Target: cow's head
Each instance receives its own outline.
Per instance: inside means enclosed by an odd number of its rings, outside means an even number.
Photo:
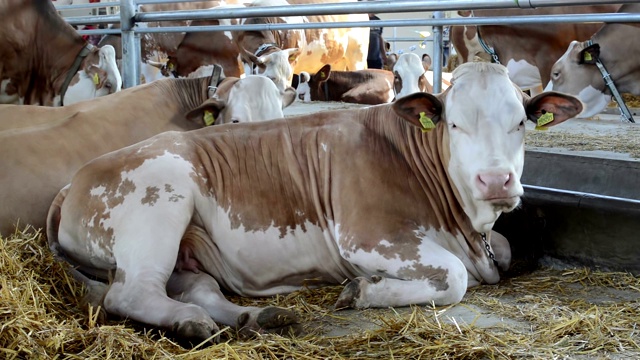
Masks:
[[[83,63],[79,72],[69,86],[65,94],[63,101],[65,105],[69,105],[81,101],[114,93],[121,90],[122,86],[122,81],[116,61],[116,52],[112,45],[105,45],[99,49],[96,56],[93,54],[89,54]]]
[[[595,115],[602,111],[612,99],[610,95],[605,94],[605,84],[600,72],[595,64],[600,55],[600,48],[598,44],[587,46],[587,42],[581,42],[573,41],[569,46],[565,53],[553,66],[551,72],[551,80],[545,90],[548,91],[558,91],[576,96],[586,105],[580,117],[590,117]]]
[[[298,83],[296,89],[297,97],[305,102],[311,102],[311,94],[310,83],[311,77],[309,73],[304,71],[299,74],[298,79]]]
[[[265,77],[250,75],[242,79],[231,77],[225,78],[219,85],[212,98],[206,100],[203,104],[187,113],[186,117],[195,121],[203,122],[207,125],[217,125],[231,123],[263,121],[284,117],[283,109],[291,104],[295,99],[296,94],[294,88],[287,88],[284,92],[279,91],[273,82]]]
[[[433,88],[426,78],[425,73],[428,69],[418,55],[413,53],[403,53],[398,59],[393,68],[394,78],[394,88],[396,95],[396,99],[403,97],[416,92],[432,92]]]
[[[256,56],[245,50],[245,57],[249,59],[255,66],[252,73],[258,75],[265,76],[273,81],[281,92],[291,86],[293,74],[293,66],[296,62],[300,52],[297,48],[291,48],[283,50],[278,49],[267,54],[256,57]]]
[[[464,211],[469,217],[475,230],[481,232],[488,232],[502,212],[509,212],[518,206],[523,190],[520,180],[524,162],[524,136],[526,119],[536,121],[541,126],[547,127],[555,125],[577,115],[582,109],[582,103],[573,96],[552,92],[530,98],[509,80],[506,69],[501,65],[486,63],[466,63],[454,70],[453,85],[441,94],[416,93],[397,100],[392,107],[399,115],[424,131],[439,126],[443,128],[433,132],[435,136],[442,136],[442,156],[450,179],[456,189]]]

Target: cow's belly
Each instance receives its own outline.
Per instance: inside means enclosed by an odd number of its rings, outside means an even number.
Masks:
[[[247,296],[264,296],[294,291],[304,286],[313,286],[327,284],[338,284],[359,274],[341,257],[335,244],[332,223],[327,230],[308,222],[293,229],[271,226],[260,229],[253,229],[240,225],[232,226],[228,213],[221,208],[216,208],[209,229],[213,243],[208,252],[212,255],[207,263],[202,264],[211,275],[224,287],[240,295]]]

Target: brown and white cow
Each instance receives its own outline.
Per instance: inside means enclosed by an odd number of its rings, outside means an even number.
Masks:
[[[326,64],[330,64],[334,70],[361,70],[366,68],[369,28],[342,28],[340,29],[323,29],[256,31],[239,31],[233,33],[235,43],[240,51],[245,74],[257,74],[269,77],[282,89],[291,86],[293,75],[303,72],[312,73]],[[319,22],[323,23],[349,21],[368,21],[368,16],[363,14],[345,15],[299,16],[266,18],[254,18],[246,19],[242,24],[269,24]],[[286,6],[319,3],[353,2],[357,0],[258,0],[248,6]]]
[[[392,102],[395,97],[393,85],[394,77],[393,73],[387,70],[373,69],[369,69],[353,71],[331,71],[331,65],[327,64],[314,74],[312,75],[306,72],[299,73],[300,80],[296,90],[299,98],[306,102],[313,101],[340,101],[344,102],[374,105]]]
[[[603,76],[595,63],[598,59],[602,63],[619,92],[631,93],[640,96],[640,62],[635,54],[640,52],[640,29],[636,23],[610,23],[605,25],[587,41],[583,42],[575,41],[571,43],[563,56],[554,64],[550,74],[551,80],[545,90],[560,91],[578,96],[585,104],[585,108],[581,116],[590,117],[599,113],[607,106],[611,99],[611,94],[605,83]],[[621,7],[619,13],[640,13],[640,4],[626,4]]]
[[[267,120],[283,117],[282,108],[295,99],[295,90],[289,89],[283,96],[270,80],[256,75],[245,79],[227,78],[221,81],[213,98],[208,96],[210,78],[190,79],[167,79],[125,90],[114,95],[59,108],[50,108],[23,106],[12,106],[8,109],[1,109],[0,128],[6,120],[30,121],[33,126],[17,129],[0,131],[0,169],[0,235],[12,232],[17,221],[21,227],[28,224],[38,228],[44,227],[48,207],[60,188],[69,182],[73,174],[86,162],[102,154],[127,146],[165,131],[197,129],[206,125],[234,122]],[[187,112],[192,120],[184,119]],[[45,120],[43,125],[34,125]]]
[[[418,55],[414,53],[403,53],[398,58],[393,68],[394,80],[394,86],[397,98],[400,98],[416,92],[433,92],[433,87],[427,79],[425,75],[430,65],[424,64]]]
[[[4,0],[0,4],[0,103],[9,104],[24,104],[54,106],[68,105],[80,101],[110,94],[121,90],[122,82],[115,61],[115,50],[109,46],[98,48],[90,45],[69,25],[58,14],[50,0]]]
[[[460,302],[468,287],[499,281],[498,267],[507,268],[510,255],[508,242],[490,231],[500,214],[517,208],[523,189],[519,180],[523,169],[525,121],[544,117],[551,127],[581,112],[581,103],[572,96],[548,92],[531,99],[512,84],[503,66],[485,63],[462,64],[454,73],[454,83],[446,92],[436,95],[418,92],[388,104],[281,119],[263,123],[207,128],[189,132],[168,132],[93,160],[77,172],[70,185],[61,190],[48,213],[47,233],[52,251],[73,264],[76,277],[83,278],[85,274],[113,280],[109,287],[92,282],[90,287],[108,312],[156,326],[173,328],[181,336],[203,340],[218,331],[217,322],[244,330],[269,331],[295,325],[296,317],[287,309],[236,306],[225,298],[222,289],[244,296],[267,296],[327,284],[339,284],[351,280],[337,300],[336,307],[366,308],[426,304],[446,305]]]
[[[479,42],[478,33],[487,46],[492,47],[497,55],[500,62],[508,68],[511,79],[520,87],[525,90],[530,90],[532,94],[539,94],[549,81],[549,74],[554,63],[566,50],[572,40],[586,40],[600,28],[603,24],[591,23],[582,23],[568,24],[533,24],[511,25],[455,26],[450,30],[451,41],[462,62],[473,62],[476,55],[486,53]],[[472,14],[479,17],[490,16],[513,16],[534,15],[539,16],[569,14],[610,13],[616,12],[621,5],[614,5],[600,5],[540,8],[534,9],[500,9],[459,12],[463,17]]]

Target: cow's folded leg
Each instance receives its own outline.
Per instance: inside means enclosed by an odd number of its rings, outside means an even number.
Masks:
[[[206,311],[198,305],[185,303],[169,298],[165,290],[164,282],[157,280],[163,277],[156,273],[144,272],[134,276],[126,275],[119,277],[120,268],[116,274],[116,279],[107,292],[104,302],[105,309],[109,312],[138,321],[152,325],[164,327],[175,331],[179,337],[201,341],[208,339],[219,330],[217,326]]]
[[[218,284],[214,278],[204,272],[196,273],[188,271],[177,271],[172,274],[167,284],[167,292],[173,298],[180,301],[196,304],[207,310],[210,316],[218,323],[231,326],[246,335],[256,332],[262,332],[277,333],[282,335],[299,333],[300,327],[297,317],[294,313],[288,310],[276,307],[268,307],[264,308],[239,306],[227,300],[222,293]]]

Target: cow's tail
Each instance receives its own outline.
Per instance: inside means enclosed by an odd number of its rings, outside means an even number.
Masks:
[[[61,218],[61,207],[68,193],[70,184],[61,189],[54,199],[48,213],[46,223],[46,232],[49,247],[56,260],[66,262],[72,265],[68,270],[71,275],[78,281],[85,285],[87,293],[83,300],[83,305],[88,306],[90,305],[94,310],[99,309],[97,315],[100,322],[106,318],[106,311],[104,310],[103,301],[109,286],[102,282],[90,279],[83,273],[73,266],[74,262],[66,256],[59,242],[59,229]]]

